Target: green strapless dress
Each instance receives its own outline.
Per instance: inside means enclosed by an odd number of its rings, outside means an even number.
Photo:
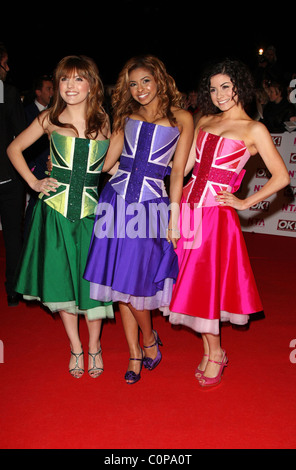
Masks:
[[[50,150],[53,166],[51,176],[59,181],[57,192],[51,192],[49,197],[41,194],[35,206],[29,233],[23,251],[19,265],[15,290],[23,296],[25,300],[39,300],[53,312],[64,310],[70,313],[79,313],[86,314],[89,319],[110,318],[114,317],[112,302],[105,303],[89,298],[90,284],[83,278],[95,217],[94,213],[98,198],[97,188],[99,179],[110,140],[98,141],[66,136],[53,132],[50,141]]]

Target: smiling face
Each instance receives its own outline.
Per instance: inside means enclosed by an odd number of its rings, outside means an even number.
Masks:
[[[71,105],[75,105],[80,104],[85,102],[87,98],[90,91],[90,86],[88,81],[77,73],[77,71],[72,71],[74,72],[70,75],[60,77],[59,86],[59,91],[62,98],[67,104]]]
[[[150,104],[156,99],[157,95],[157,85],[155,80],[153,76],[148,69],[142,68],[138,68],[131,71],[129,75],[129,87],[132,97],[139,103],[144,106]]]
[[[237,95],[235,94],[233,84],[230,79],[231,78],[227,75],[222,74],[218,74],[211,77],[210,84],[210,93],[213,104],[217,107],[224,112],[228,110],[237,105]]]

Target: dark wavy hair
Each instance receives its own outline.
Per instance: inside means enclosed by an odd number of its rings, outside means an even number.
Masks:
[[[251,73],[248,68],[244,63],[237,60],[225,59],[223,61],[213,64],[206,69],[201,78],[199,85],[198,100],[201,111],[205,114],[214,114],[220,111],[218,109],[212,102],[210,91],[210,82],[212,77],[219,74],[227,75],[230,79],[233,85],[234,96],[237,96],[237,102],[241,104],[243,108],[244,108],[251,103],[255,95],[254,81]]]

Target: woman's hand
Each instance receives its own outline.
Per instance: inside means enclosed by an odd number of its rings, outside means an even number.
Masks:
[[[218,193],[217,194],[216,199],[218,203],[222,206],[226,206],[231,207],[237,210],[245,210],[246,208],[244,204],[244,200],[242,200],[238,198],[231,193],[226,191],[222,191]]]
[[[49,154],[48,159],[46,165],[47,166],[47,170],[46,174],[50,175],[52,171],[53,166],[52,163],[51,157]]]
[[[41,180],[36,179],[31,185],[31,188],[35,191],[40,193],[41,192],[46,195],[48,196],[50,195],[49,191],[56,192],[56,188],[58,187],[58,181],[52,178],[45,178]]]
[[[167,228],[166,234],[166,238],[169,243],[171,243],[172,241],[174,249],[178,248],[177,247],[177,243],[180,238],[180,233],[179,229],[169,228]]]

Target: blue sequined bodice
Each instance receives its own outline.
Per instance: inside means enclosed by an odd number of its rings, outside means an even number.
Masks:
[[[167,127],[143,121],[128,119],[125,127],[123,152],[120,158],[120,164],[117,172],[109,181],[115,191],[129,203],[147,201],[167,196],[163,180],[168,172],[168,165],[175,151],[180,134],[177,127]]]

